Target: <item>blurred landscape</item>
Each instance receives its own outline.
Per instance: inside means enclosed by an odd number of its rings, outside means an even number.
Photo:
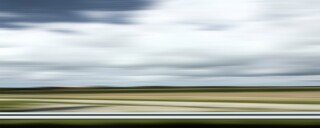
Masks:
[[[0,111],[3,112],[250,112],[305,111],[320,111],[320,87],[158,87],[156,86],[144,87],[85,87],[69,86],[65,87],[59,87],[24,88],[0,88]]]
[[[130,128],[153,127],[212,127],[216,128],[223,127],[267,128],[271,127],[292,128],[311,128],[320,126],[320,12],[320,0],[0,0],[0,128],[7,126],[32,127],[74,127],[78,128],[85,127],[95,128],[104,127]],[[303,116],[308,118],[294,120],[290,114],[283,114],[281,120],[276,120],[274,113],[259,119],[253,114],[247,114],[255,119],[235,118],[214,119],[208,115],[206,120],[168,118],[156,119],[125,119],[121,120],[109,119],[99,120],[88,114],[96,113],[110,115],[117,112],[126,113],[180,112],[201,113],[212,112],[214,116],[219,112],[267,112],[292,113],[297,112],[313,114]],[[51,119],[34,116],[33,112],[58,114]],[[90,119],[76,118],[77,112],[89,115]],[[66,111],[74,114],[70,119],[62,120]],[[16,112],[24,117],[12,118]]]

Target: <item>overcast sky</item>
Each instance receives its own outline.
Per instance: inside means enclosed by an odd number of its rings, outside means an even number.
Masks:
[[[320,82],[320,0],[314,0],[0,0],[0,87],[29,87],[42,86],[85,85],[136,86],[138,85],[213,86],[318,86]]]

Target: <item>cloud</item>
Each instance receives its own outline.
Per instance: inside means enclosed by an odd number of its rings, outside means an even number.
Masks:
[[[70,0],[66,1],[62,0],[57,0],[53,1],[49,0],[32,0],[28,1],[12,0],[0,0],[0,27],[13,28],[13,29],[20,28],[22,29],[26,27],[14,25],[14,23],[19,22],[39,23],[68,22],[98,22],[103,23],[124,24],[128,24],[129,22],[127,14],[123,13],[117,13],[123,11],[132,11],[139,10],[143,9],[151,3],[147,0],[120,0],[122,1],[114,0]],[[97,19],[97,14],[93,14],[89,12],[96,12],[94,13],[105,12],[114,12],[111,17],[102,19],[101,17]],[[79,12],[85,12],[80,15],[79,16]],[[84,17],[85,14],[88,17]]]
[[[6,12],[0,12],[0,18],[16,18],[23,17],[23,16],[18,14]]]
[[[53,85],[112,85],[121,86],[144,85],[231,85],[235,86],[252,85],[256,86],[285,85],[316,85],[316,82],[305,82],[318,79],[320,71],[317,67],[320,63],[319,58],[320,53],[319,40],[320,16],[316,7],[320,3],[315,1],[306,2],[299,0],[281,2],[273,0],[156,0],[147,5],[131,6],[124,2],[119,2],[113,7],[103,9],[98,3],[103,1],[95,1],[85,6],[79,3],[70,9],[63,6],[60,14],[53,8],[46,9],[42,8],[46,13],[66,17],[61,13],[72,12],[71,20],[57,18],[39,23],[32,20],[21,20],[10,24],[17,26],[24,26],[24,29],[10,29],[0,28],[0,78],[3,84],[17,86],[22,84],[26,86]],[[6,4],[19,6],[10,2],[9,2]],[[84,10],[79,7],[86,7]]]
[[[130,19],[132,15],[133,12],[134,14],[134,11],[95,11],[90,10],[86,11],[82,11],[74,12],[80,16],[84,17],[86,19],[91,19],[91,21],[96,21],[112,23],[117,24],[131,24]]]

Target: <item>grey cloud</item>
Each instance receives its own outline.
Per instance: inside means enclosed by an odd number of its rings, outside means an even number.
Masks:
[[[43,62],[38,62],[34,61],[30,62],[26,61],[0,61],[1,62],[0,65],[3,68],[9,68],[22,71],[43,71],[41,70],[47,71],[45,70],[54,71],[70,71],[85,70],[93,68],[95,68],[104,67],[98,64],[82,63],[65,63]]]
[[[68,34],[80,34],[76,31],[69,30],[57,29],[53,29],[48,31],[54,32]]]
[[[85,17],[81,16],[74,12],[90,10],[95,11],[124,11],[141,10],[146,8],[151,3],[147,0],[98,0],[70,0],[66,1],[62,0],[31,0],[27,1],[15,0],[0,0],[0,14],[3,13],[3,16],[0,15],[0,21],[2,24],[0,27],[13,28],[21,28],[23,27],[8,24],[6,23],[21,22],[41,23],[46,22],[98,22],[120,24],[125,24],[130,23],[128,16],[124,14],[114,15],[111,17],[102,20]]]

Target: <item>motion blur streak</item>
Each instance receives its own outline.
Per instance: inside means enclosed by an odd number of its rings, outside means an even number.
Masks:
[[[62,86],[75,85],[148,86],[152,85],[183,86],[297,86],[318,86],[320,71],[318,67],[320,58],[319,48],[320,32],[320,2],[315,0],[179,0],[42,0],[0,0],[0,87]]]
[[[320,111],[320,67],[320,0],[315,0],[0,0],[0,112],[209,112],[288,111]]]

